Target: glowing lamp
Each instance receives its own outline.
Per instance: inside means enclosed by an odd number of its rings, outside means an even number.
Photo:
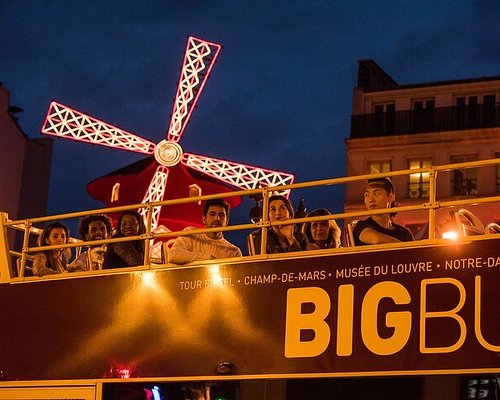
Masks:
[[[154,271],[149,271],[142,273],[141,278],[142,285],[147,288],[153,288],[157,286],[156,279],[156,275]]]
[[[459,236],[457,232],[455,231],[446,231],[448,232],[443,232],[442,237],[444,239],[452,240],[456,240]]]
[[[209,272],[213,287],[214,286],[222,286],[223,281],[222,277],[220,273],[219,265],[214,265],[209,268]]]

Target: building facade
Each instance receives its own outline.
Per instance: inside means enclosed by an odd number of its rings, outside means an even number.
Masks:
[[[49,138],[29,138],[23,131],[17,121],[17,113],[22,112],[21,108],[10,106],[8,90],[0,84],[0,211],[8,213],[10,219],[19,219],[29,217],[46,215],[52,153],[53,140]]]
[[[358,79],[353,95],[350,137],[346,140],[347,150],[347,172],[348,176],[372,173],[377,173],[496,158],[500,157],[500,76],[408,85],[399,85],[380,67],[372,60],[359,60]],[[500,166],[483,167],[442,172],[438,176],[437,199],[441,201],[481,195],[494,195],[500,193]],[[397,177],[393,179],[397,200],[400,206],[422,203],[429,194],[429,176],[423,172],[403,177]],[[364,210],[363,197],[364,181],[346,186],[345,211]],[[484,204],[479,206],[471,205],[470,210],[485,224],[500,221],[500,204]],[[427,223],[427,212],[407,212],[397,216],[398,222],[405,224],[417,235]],[[448,230],[450,214],[441,216],[439,229],[443,232]]]

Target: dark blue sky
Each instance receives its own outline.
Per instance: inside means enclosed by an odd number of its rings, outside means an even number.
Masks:
[[[156,142],[163,138],[167,129],[187,35],[191,34],[224,45],[222,52],[181,143],[186,151],[297,173],[296,181],[342,176],[345,172],[344,139],[348,137],[352,89],[356,85],[357,59],[372,58],[399,83],[404,84],[495,75],[500,74],[500,2],[494,1],[232,1],[22,1],[0,0],[0,81],[11,91],[11,104],[24,108],[18,122],[30,137],[37,137],[49,103],[53,99]],[[86,195],[85,186],[90,181],[140,159],[141,155],[58,139],[55,144],[49,203],[50,212],[57,213],[101,206]],[[340,210],[342,206],[340,194],[328,194],[323,197],[312,195],[307,199],[309,209],[320,207]]]

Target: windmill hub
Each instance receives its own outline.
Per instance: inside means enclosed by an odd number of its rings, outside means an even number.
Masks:
[[[177,165],[180,161],[183,155],[183,151],[181,147],[178,143],[171,141],[166,140],[162,140],[156,145],[154,155],[155,153],[155,158],[158,162],[160,164],[167,167],[171,167]]]

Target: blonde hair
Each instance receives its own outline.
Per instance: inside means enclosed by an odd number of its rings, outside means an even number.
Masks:
[[[337,248],[341,246],[341,230],[340,228],[334,219],[328,220],[329,231],[327,239],[327,246],[330,247]],[[309,243],[315,243],[311,231],[311,222],[306,222],[303,226],[302,230],[304,235],[306,236]],[[332,215],[327,209],[316,209],[308,214],[307,217],[321,216],[326,215]]]

